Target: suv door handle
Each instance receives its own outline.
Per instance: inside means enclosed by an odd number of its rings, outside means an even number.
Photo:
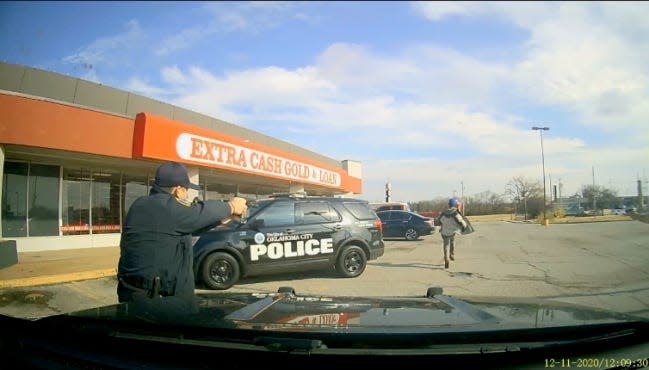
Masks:
[[[286,229],[286,233],[291,234],[295,233],[297,231],[294,229]]]
[[[333,229],[336,230],[340,230],[344,227],[340,224],[337,224],[333,226]]]

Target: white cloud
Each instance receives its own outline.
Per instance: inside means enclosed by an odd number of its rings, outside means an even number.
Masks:
[[[177,66],[172,66],[174,67],[169,67],[163,68],[161,73],[163,81],[169,84],[176,86],[186,86],[190,83],[189,80]]]
[[[512,166],[511,162],[503,162],[483,157],[464,158],[460,160],[431,157],[416,159],[375,161],[363,164],[364,182],[363,198],[375,201],[383,199],[385,182],[389,180],[392,186],[393,199],[401,201],[413,201],[460,195],[462,183],[464,184],[465,195],[476,194],[487,190],[500,194],[504,193],[507,183],[515,176],[520,175],[532,178],[541,178],[540,166],[528,165]]]
[[[126,85],[126,89],[135,93],[152,98],[164,101],[165,93],[165,89],[157,87],[145,82],[138,78],[131,78]]]
[[[373,53],[362,45],[337,43],[328,47],[316,60],[316,67],[321,75],[339,87],[340,93],[350,93],[371,96],[389,91],[395,98],[414,99],[418,101],[434,101],[440,103],[454,103],[461,101],[484,102],[493,88],[493,84],[508,73],[506,66],[486,64],[451,49],[437,47],[429,45],[415,45],[406,47],[400,55],[388,56]]]
[[[436,1],[432,2],[428,1],[417,1],[411,3],[414,10],[429,19],[434,21],[438,21],[451,16],[466,16],[475,15],[488,12],[490,7],[485,3],[481,2],[447,1]]]
[[[98,65],[111,66],[117,65],[123,61],[123,56],[136,49],[145,36],[137,20],[129,20],[125,26],[126,30],[119,34],[112,36],[99,38],[86,47],[71,55],[64,57],[62,61],[64,64],[81,65],[87,68],[97,69]]]
[[[469,158],[455,159],[445,159],[437,156],[413,159],[391,159],[363,162],[364,186],[363,198],[375,201],[383,200],[385,181],[391,181],[393,200],[413,201],[453,196],[460,194],[462,182],[465,187],[465,195],[476,194],[487,190],[500,194],[504,193],[507,184],[515,175],[542,182],[542,168],[539,148],[533,148],[538,151],[532,159],[518,162],[510,158],[486,156],[481,155]],[[570,152],[554,153],[546,147],[545,165],[548,194],[551,180],[553,185],[562,184],[562,195],[571,195],[581,190],[582,186],[592,184],[592,174],[594,168],[596,184],[616,190],[620,195],[635,195],[636,173],[642,174],[641,163],[649,157],[649,149],[627,149],[614,147],[594,148],[582,148]],[[626,162],[626,166],[619,165]]]
[[[159,46],[155,49],[155,54],[162,56],[170,54],[180,50],[186,49],[192,47],[197,42],[214,33],[215,31],[209,27],[198,26],[185,29],[163,40]]]
[[[187,72],[182,72],[177,68],[165,69],[164,75],[165,81],[171,85],[171,90],[180,92],[174,101],[181,106],[211,115],[229,110],[228,117],[238,117],[250,109],[245,109],[239,114],[239,108],[243,106],[250,107],[251,112],[247,118],[254,119],[274,119],[275,115],[294,109],[310,109],[324,96],[329,95],[332,85],[327,81],[318,77],[311,68],[304,68],[291,71],[277,67],[266,67],[257,69],[231,72],[221,76],[216,76],[201,68],[193,67]],[[237,119],[237,123],[245,125],[245,121]],[[273,116],[265,117],[269,113],[273,113]]]
[[[256,2],[236,2],[228,4],[222,4],[214,3],[206,5],[204,8],[212,12],[218,22],[222,24],[225,30],[231,32],[237,31],[251,33],[258,33],[267,29],[275,28],[286,19],[291,18],[291,12],[294,6],[291,2],[270,1]]]
[[[535,98],[552,105],[558,105],[579,113],[583,118],[583,124],[599,126],[604,129],[612,126],[625,125],[644,125],[644,119],[649,113],[649,88],[649,56],[637,54],[638,45],[646,51],[649,34],[646,30],[645,40],[637,40],[641,44],[632,44],[616,32],[613,24],[603,22],[607,19],[598,16],[593,8],[574,4],[564,4],[555,16],[535,28],[530,43],[529,58],[517,65],[515,77],[522,91],[526,91]],[[626,10],[631,14],[635,7],[630,7]],[[644,60],[643,64],[638,64],[638,60]]]
[[[194,11],[196,17],[210,17],[206,21],[182,30],[164,39],[157,48],[155,54],[160,55],[167,55],[190,48],[203,41],[215,35],[228,35],[234,33],[240,33],[252,35],[258,35],[267,30],[275,28],[287,20],[292,19],[309,22],[310,20],[300,13],[293,14],[294,6],[291,2],[283,2],[266,1],[262,2],[206,2],[198,9]]]
[[[552,16],[554,10],[559,6],[560,2],[541,2],[519,1],[515,2],[491,1],[425,1],[423,2],[412,2],[412,9],[418,14],[432,21],[440,21],[452,17],[499,17],[500,19],[512,22],[522,27],[526,28],[534,24],[539,20],[545,19]]]
[[[316,132],[320,135],[329,135],[352,131],[364,132],[361,136],[348,139],[358,143],[382,142],[389,138],[390,146],[406,148],[429,148],[448,149],[458,145],[488,155],[509,158],[513,156],[530,158],[538,153],[538,138],[526,125],[524,129],[517,127],[515,118],[502,119],[486,113],[472,112],[469,105],[439,103],[444,99],[433,99],[433,103],[416,103],[430,99],[427,93],[401,98],[399,90],[393,95],[376,95],[373,87],[365,88],[368,81],[373,80],[375,87],[384,92],[393,92],[390,86],[393,80],[399,80],[397,70],[401,70],[406,84],[412,86],[417,84],[416,78],[407,76],[414,68],[401,68],[357,48],[336,44],[336,48],[349,50],[343,55],[352,55],[341,66],[351,65],[350,70],[359,73],[351,73],[343,67],[333,70],[327,60],[331,55],[332,48],[328,48],[320,59],[324,63],[292,70],[270,67],[233,72],[220,77],[199,68],[190,68],[187,72],[175,67],[163,70],[163,77],[179,95],[174,101],[181,106],[243,125],[257,121],[254,128],[268,133],[273,128],[259,123],[275,126],[282,124],[294,132]],[[546,147],[556,152],[577,150],[585,145],[582,140],[560,137],[546,140]],[[494,80],[503,73],[497,68],[485,68],[494,71],[486,80]],[[367,60],[375,61],[362,71],[356,67]],[[453,73],[446,73],[449,85],[454,86]],[[454,63],[455,59],[447,57],[448,61],[434,65],[460,64]],[[464,80],[463,69],[458,67],[457,79]],[[415,68],[423,69],[430,63],[427,59]],[[426,78],[421,79],[418,89],[424,89]],[[416,62],[407,60],[401,64],[414,66]],[[383,65],[391,65],[386,74]],[[484,95],[490,90],[485,87]]]
[[[641,2],[482,2],[478,3],[468,2],[424,2],[414,4],[413,9],[425,17],[434,21],[440,21],[451,16],[466,17],[477,17],[488,16],[511,22],[530,32],[525,58],[512,65],[512,81],[517,93],[544,104],[575,112],[581,117],[580,124],[613,131],[622,126],[642,126],[649,113],[649,25],[649,6]],[[648,132],[641,140],[649,140]]]
[[[570,112],[576,119],[571,124],[609,129],[623,137],[625,128],[632,132],[627,147],[594,144],[578,134],[579,129],[554,127],[544,138],[547,169],[554,179],[562,178],[566,192],[574,193],[589,180],[591,166],[630,180],[639,169],[632,167],[646,159],[649,130],[638,129],[649,115],[647,60],[645,39],[649,26],[630,27],[623,20],[631,14],[618,8],[610,12],[601,4],[581,6],[570,3],[525,3],[509,7],[506,3],[454,4],[419,3],[429,18],[439,20],[449,15],[466,16],[496,15],[529,31],[530,36],[520,60],[497,64],[484,62],[455,50],[425,44],[407,45],[396,55],[381,55],[365,45],[336,43],[324,49],[311,64],[291,69],[271,66],[215,74],[201,67],[165,67],[161,73],[166,86],[155,89],[140,83],[140,89],[171,92],[175,104],[257,130],[280,139],[294,142],[331,157],[364,159],[365,191],[370,198],[382,198],[383,184],[388,177],[394,179],[395,198],[403,188],[402,200],[429,199],[435,192],[446,197],[464,181],[469,194],[489,190],[499,194],[513,176],[540,177],[539,135],[529,129],[529,117],[517,117],[508,105],[522,101],[538,110],[549,108]],[[502,91],[507,91],[513,102],[500,100]],[[246,26],[233,17],[229,27]],[[389,153],[399,153],[400,160],[392,160]]]

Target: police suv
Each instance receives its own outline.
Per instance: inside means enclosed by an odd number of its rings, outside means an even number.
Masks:
[[[384,246],[381,221],[365,200],[330,197],[310,197],[303,195],[285,194],[254,201],[249,206],[246,217],[239,222],[230,222],[203,233],[194,244],[194,269],[197,281],[212,289],[229,289],[241,278],[249,276],[321,269],[333,269],[342,277],[356,277],[362,274],[368,260],[376,259],[384,254]]]

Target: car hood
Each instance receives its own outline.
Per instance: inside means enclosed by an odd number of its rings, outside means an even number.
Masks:
[[[261,294],[214,292],[198,294],[198,306],[191,310],[154,300],[142,306],[134,303],[124,303],[38,319],[38,333],[63,331],[103,338],[123,338],[215,348],[241,348],[272,351],[304,351],[322,354],[370,355],[388,353],[450,355],[518,352],[522,354],[528,350],[543,351],[578,346],[590,348],[596,345],[608,348],[616,341],[649,342],[649,320],[604,310],[547,300],[494,297],[486,298],[456,297],[442,294],[440,288],[431,288],[425,296],[413,297],[339,297],[298,295],[288,288],[280,288],[277,293]]]
[[[320,333],[332,332],[361,333],[450,333],[569,328],[634,322],[647,324],[649,320],[619,313],[555,301],[525,298],[497,297],[457,297],[441,294],[441,289],[435,290],[427,296],[411,297],[341,297],[298,295],[289,289],[281,289],[276,293],[242,293],[214,292],[198,294],[198,309],[191,313],[184,311],[166,312],[157,305],[155,310],[147,311],[127,303],[81,311],[67,314],[72,317],[92,318],[96,320],[125,321],[145,319],[150,322],[163,322],[165,317],[172,317],[174,325],[189,326],[199,326],[203,328],[224,328],[247,329],[258,331]],[[156,312],[164,315],[156,316]]]

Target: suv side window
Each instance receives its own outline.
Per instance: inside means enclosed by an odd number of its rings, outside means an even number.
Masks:
[[[391,220],[408,220],[410,217],[410,215],[404,212],[390,212],[392,213],[391,218]]]
[[[258,219],[263,219],[265,227],[271,227],[295,224],[294,202],[279,201],[281,202],[276,202],[270,205],[259,213],[255,218]]]
[[[385,222],[390,220],[390,216],[391,212],[387,211],[380,211],[382,212],[377,212],[378,217],[382,220],[381,221]]]
[[[303,224],[311,224],[327,222],[335,222],[340,220],[340,215],[335,211],[331,207],[327,202],[301,202],[296,204],[296,208],[297,222]]]
[[[375,215],[374,211],[370,208],[368,204],[359,202],[343,202],[343,206],[357,219],[361,220],[368,219],[374,219]]]

